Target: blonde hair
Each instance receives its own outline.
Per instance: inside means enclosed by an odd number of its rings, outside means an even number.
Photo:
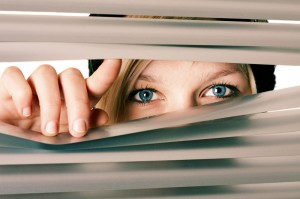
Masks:
[[[112,124],[120,122],[125,120],[126,111],[125,106],[128,99],[129,93],[132,89],[137,79],[143,70],[150,64],[151,60],[122,60],[121,70],[117,78],[109,90],[103,96],[97,105],[97,107],[107,112],[109,116],[109,120],[108,124]]]

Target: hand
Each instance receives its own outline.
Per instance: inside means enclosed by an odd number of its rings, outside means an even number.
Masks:
[[[94,105],[99,101],[101,97],[110,87],[116,78],[120,70],[121,64],[121,60],[105,60],[99,68],[91,77],[84,79],[81,73],[78,69],[71,68],[64,71],[58,75],[53,67],[49,65],[43,65],[36,69],[26,81],[22,72],[16,67],[10,67],[5,70],[1,78],[0,85],[0,120],[22,128],[41,132],[47,136],[54,136],[62,132],[70,132],[71,136],[78,137],[84,136],[89,128],[97,126],[103,125],[107,122],[108,118],[107,114],[103,111],[98,109],[91,110]]]

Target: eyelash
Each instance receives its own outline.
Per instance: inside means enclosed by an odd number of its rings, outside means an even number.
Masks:
[[[158,92],[155,88],[152,88],[147,85],[145,87],[135,88],[129,93],[128,99],[132,101],[141,105],[151,104],[149,103],[153,102],[151,100],[147,102],[139,101],[135,100],[134,97],[138,92],[145,90],[149,90],[155,93]]]
[[[229,83],[224,82],[220,82],[218,83],[214,83],[210,85],[210,86],[203,90],[204,91],[206,92],[216,86],[224,86],[228,88],[232,91],[232,94],[231,94],[227,96],[222,97],[218,96],[216,96],[217,98],[224,99],[234,97],[239,95],[240,93],[240,92],[237,85],[233,85]],[[129,93],[128,98],[130,100],[141,105],[144,105],[152,103],[153,101],[151,100],[147,102],[135,100],[134,97],[138,92],[145,90],[149,90],[155,93],[158,92],[155,88],[152,88],[147,85],[145,87],[135,88]],[[201,92],[200,97],[202,94]]]
[[[237,85],[233,85],[229,83],[223,82],[217,82],[219,83],[214,83],[209,86],[205,89],[203,90],[207,92],[209,90],[216,86],[224,86],[230,89],[233,93],[227,96],[222,97],[216,96],[218,98],[223,99],[239,96],[240,94],[240,90],[239,90]]]

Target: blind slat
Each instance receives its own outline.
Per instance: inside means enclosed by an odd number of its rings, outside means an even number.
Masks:
[[[173,16],[205,17],[212,18],[239,18],[262,19],[300,20],[300,5],[299,1],[289,0],[224,0],[158,0],[144,1],[142,2],[138,0],[100,0],[84,0],[86,1],[76,0],[69,1],[67,0],[45,0],[41,1],[37,0],[0,0],[0,10],[7,11],[28,11],[51,12],[99,13],[104,14],[146,15]]]
[[[80,142],[68,146],[68,149],[97,148],[129,146],[148,144],[155,144],[173,142],[197,140],[204,140],[220,138],[235,137],[241,137],[253,135],[262,135],[271,133],[274,134],[300,131],[300,125],[299,121],[300,115],[300,110],[296,111],[284,111],[273,113],[268,113],[249,115],[227,118],[194,124],[190,125],[186,125],[182,127],[161,129],[132,134],[106,139],[95,140],[92,142]],[[60,147],[52,147],[56,149]],[[65,149],[65,146],[60,148]]]
[[[300,128],[299,120],[300,116],[300,110],[290,110],[288,111],[272,112],[226,118],[204,122],[197,123],[175,128],[168,128],[145,131],[137,133],[131,133],[124,136],[119,136],[102,139],[99,136],[104,136],[109,132],[114,135],[114,128],[107,129],[103,128],[89,132],[89,134],[86,140],[93,140],[89,142],[84,142],[84,141],[71,144],[71,137],[68,135],[61,135],[55,139],[61,139],[70,144],[67,145],[44,145],[38,142],[20,139],[7,135],[0,134],[0,143],[2,147],[21,148],[67,150],[91,149],[93,148],[102,149],[100,148],[127,146],[134,146],[148,144],[152,144],[176,142],[185,141],[202,140],[231,137],[241,137],[253,135],[275,134],[291,132],[297,132]],[[15,128],[5,128],[4,123],[0,127],[0,131],[9,134],[13,134]],[[135,125],[128,123],[126,128],[130,128]],[[27,135],[33,135],[33,132],[27,132]],[[92,139],[93,136],[98,137],[98,138]],[[40,138],[38,133],[36,138]]]
[[[244,46],[261,47],[266,47],[300,49],[300,25],[290,24],[247,23],[235,22],[205,21],[162,20],[142,19],[102,18],[74,17],[42,16],[2,15],[0,25],[0,41],[5,42],[53,42],[76,43],[84,43],[129,44],[160,45],[221,46],[236,46],[237,49]]]
[[[255,199],[259,198],[270,199],[298,199],[300,194],[300,182],[286,182],[284,183],[254,184],[239,185],[229,186],[218,186],[196,187],[181,187],[162,189],[121,190],[109,191],[97,191],[66,193],[55,193],[33,194],[4,195],[0,195],[2,199],[41,199],[39,198],[48,199],[58,198],[69,199],[97,199],[101,198],[112,199],[134,199],[138,198],[147,199],[156,199],[161,198],[168,199],[172,199],[176,198],[181,199],[218,199],[220,198],[225,199],[240,198]]]
[[[87,191],[94,190],[112,190],[135,189],[163,188],[174,187],[201,186],[229,185],[259,183],[289,182],[300,181],[300,156],[291,156],[289,157],[280,157],[248,158],[231,160],[226,159],[220,160],[188,161],[140,163],[97,164],[61,165],[0,166],[0,171],[2,175],[0,183],[0,193],[7,194],[42,193]]]
[[[196,47],[192,46],[158,46],[136,45],[124,45],[102,44],[72,43],[58,43],[36,42],[2,42],[0,48],[0,61],[5,62],[30,61],[59,60],[112,58],[137,59],[170,60],[183,60],[232,63],[242,63],[284,65],[300,65],[300,61],[299,50],[283,49],[275,49],[255,47],[238,47],[234,48],[217,46],[213,47],[206,47],[200,46]]]
[[[47,151],[4,148],[0,148],[0,165],[6,165],[47,164],[81,163],[102,162],[116,162],[155,161],[191,160],[200,159],[240,158],[245,157],[280,156],[300,155],[300,131],[289,134],[283,134],[263,136],[244,137],[215,139],[215,140],[192,141],[184,142],[147,145],[126,147],[122,147],[102,149],[63,151]]]
[[[195,187],[155,189],[127,190],[105,191],[91,191],[85,192],[63,193],[20,194],[16,195],[1,195],[1,199],[41,199],[39,198],[48,199],[58,198],[69,199],[97,199],[101,198],[110,199],[120,199],[124,198],[129,199],[134,199],[138,198],[143,199],[174,199],[172,198],[181,199],[220,199],[218,198],[227,199],[240,198],[255,199],[259,198],[270,199],[281,199],[285,198],[293,199],[297,199],[300,194],[300,182],[288,182],[286,183],[253,184],[242,185],[226,186],[217,186]]]

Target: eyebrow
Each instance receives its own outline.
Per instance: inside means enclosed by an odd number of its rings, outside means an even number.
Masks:
[[[201,79],[202,83],[204,81],[211,81],[217,79],[221,77],[223,77],[236,73],[241,73],[245,75],[243,71],[238,67],[234,67],[236,68],[226,69],[222,70],[212,74],[211,76],[210,73],[206,74],[202,74]],[[148,81],[146,82],[157,83],[162,83],[161,78],[160,80],[157,76],[147,75],[140,75],[137,80]]]
[[[137,80],[144,80],[142,81],[153,82],[151,83],[156,82],[162,83],[160,82],[162,82],[159,78],[155,76],[145,75],[140,75]]]
[[[209,81],[217,79],[221,77],[224,77],[235,73],[239,73],[244,74],[244,72],[240,69],[237,67],[230,69],[225,69],[212,74],[211,76],[209,73],[202,76],[203,77],[202,81]]]

